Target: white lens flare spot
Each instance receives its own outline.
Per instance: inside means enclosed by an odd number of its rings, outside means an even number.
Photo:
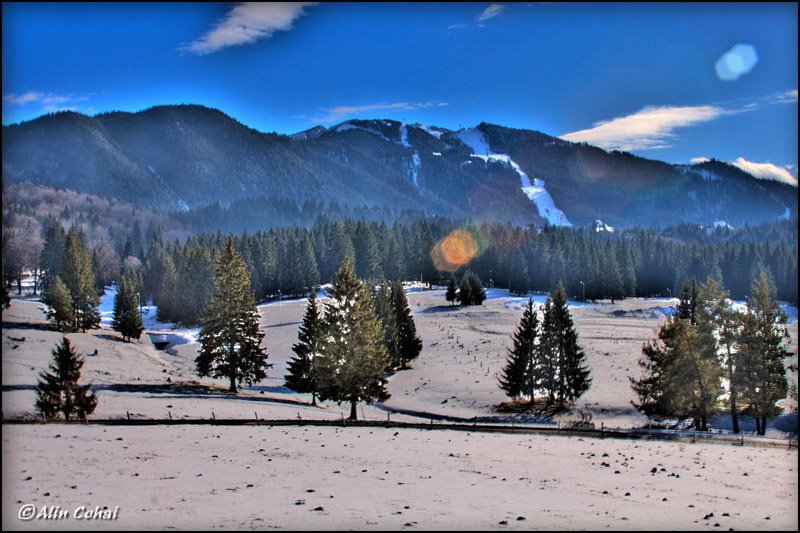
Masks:
[[[716,63],[715,67],[718,77],[723,80],[730,81],[738,79],[740,76],[750,71],[758,63],[758,55],[756,49],[752,45],[746,44],[737,44],[722,55]]]

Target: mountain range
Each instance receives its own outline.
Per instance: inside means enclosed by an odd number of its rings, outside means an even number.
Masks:
[[[757,179],[739,168],[717,160],[691,165],[676,165],[564,140],[538,132],[482,123],[475,127],[454,131],[437,127],[386,120],[350,120],[328,128],[320,126],[292,135],[259,132],[214,109],[193,105],[156,106],[137,113],[113,112],[91,116],[69,111],[46,115],[31,121],[3,127],[2,184],[25,182],[99,195],[162,211],[195,209],[218,203],[223,206],[240,199],[266,196],[295,201],[337,202],[341,205],[387,207],[395,211],[412,210],[434,215],[521,224],[590,225],[599,220],[612,227],[669,225],[685,221],[706,224],[723,221],[734,226],[787,218],[797,215],[797,188],[779,182]]]

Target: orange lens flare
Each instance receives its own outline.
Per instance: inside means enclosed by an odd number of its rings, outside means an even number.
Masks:
[[[431,252],[432,259],[437,270],[448,272],[453,272],[470,262],[476,255],[478,251],[478,245],[472,234],[467,231],[458,229],[453,231],[437,243]]]

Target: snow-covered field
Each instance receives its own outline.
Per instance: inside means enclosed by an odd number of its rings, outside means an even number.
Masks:
[[[797,450],[722,445],[382,428],[169,426],[129,427],[42,425],[3,425],[3,529],[167,528],[401,529],[715,529],[797,529]],[[270,363],[269,379],[232,396],[222,381],[197,377],[193,371],[197,343],[172,341],[164,352],[155,349],[147,336],[129,345],[108,329],[67,335],[86,357],[82,382],[91,381],[100,400],[95,418],[211,418],[313,418],[340,419],[348,407],[329,403],[311,407],[310,397],[284,388],[283,377],[306,302],[288,299],[259,306]],[[359,406],[359,417],[386,421],[386,409],[463,418],[499,416],[492,407],[506,399],[496,380],[526,298],[509,297],[505,290],[491,290],[482,307],[450,308],[442,291],[409,286],[409,299],[424,347],[419,359],[390,379],[391,398],[381,406]],[[654,338],[659,322],[675,300],[630,299],[589,305],[570,303],[592,373],[593,387],[578,401],[599,427],[633,427],[646,422],[633,408],[628,376],[638,377],[642,342]],[[35,302],[16,301],[3,314],[2,408],[4,417],[34,417],[35,384],[61,334],[49,329]],[[22,522],[16,514],[28,503],[74,510],[78,505],[120,507],[115,523],[71,520]],[[798,418],[786,416],[771,423],[768,436],[784,437]],[[153,322],[147,326],[154,334],[191,335]],[[797,309],[787,308],[793,316],[790,333],[797,340]],[[392,413],[392,421],[420,420],[408,414]],[[723,416],[714,425],[725,428]]]

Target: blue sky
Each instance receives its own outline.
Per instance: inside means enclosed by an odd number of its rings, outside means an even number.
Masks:
[[[798,13],[796,3],[688,4],[666,3],[612,4],[558,3],[346,3],[194,4],[10,3],[3,3],[3,124],[16,123],[64,108],[90,114],[114,110],[135,111],[159,104],[192,103],[215,107],[257,130],[292,133],[320,124],[328,126],[353,118],[387,118],[457,129],[487,122],[531,130],[678,164],[708,156],[735,163],[763,177],[797,182]]]

